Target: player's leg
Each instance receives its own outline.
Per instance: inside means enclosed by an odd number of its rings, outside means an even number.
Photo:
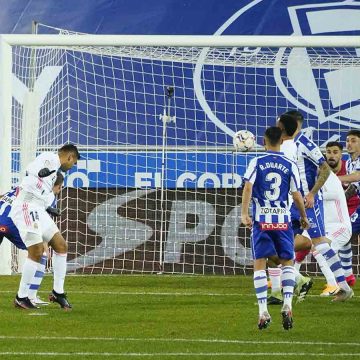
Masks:
[[[306,209],[307,216],[309,220],[311,225],[310,229],[307,230],[314,246],[315,250],[323,256],[334,275],[337,283],[341,289],[337,294],[333,301],[345,301],[353,296],[353,292],[349,287],[345,280],[344,271],[341,266],[340,260],[338,256],[330,246],[330,241],[325,236],[325,229],[323,219],[322,203],[320,201],[315,203],[313,208]]]
[[[53,290],[49,297],[50,301],[59,303],[61,307],[65,310],[71,310],[72,307],[70,303],[68,302],[67,297],[64,291],[64,285],[66,273],[67,265],[67,253],[68,247],[66,242],[60,232],[56,232],[49,243],[53,250],[52,262],[54,275]]]
[[[283,303],[283,298],[281,290],[281,276],[282,270],[281,265],[277,265],[274,263],[269,259],[268,260],[268,273],[271,284],[271,293],[267,300],[268,305],[282,305]]]
[[[294,234],[294,251],[298,252],[301,251],[308,251],[311,247],[311,241],[309,237],[307,232],[302,230],[299,219],[300,215],[297,210],[292,212],[292,216],[298,216],[292,220],[292,227]],[[297,302],[300,302],[304,300],[307,294],[310,290],[313,284],[313,282],[311,278],[303,275],[300,273],[298,268],[294,266],[295,278],[295,287],[294,292],[297,297]],[[296,255],[295,258],[296,261]]]
[[[258,223],[254,222],[252,230],[251,242],[252,248],[252,253],[254,261],[254,274],[253,278],[255,291],[258,303],[259,310],[258,327],[261,330],[267,328],[271,322],[271,318],[267,306],[267,288],[266,265],[266,258],[270,257],[276,254],[276,252],[270,238],[265,231],[261,231]]]
[[[352,247],[352,243],[358,244],[358,236],[360,233],[360,208],[359,206],[351,216],[350,221],[351,219],[352,232],[351,241],[349,242],[343,247],[339,249],[339,256],[343,267],[345,272],[345,277],[348,284],[352,287],[356,284],[356,279],[352,271],[352,260],[353,256]]]
[[[44,250],[42,238],[42,213],[46,211],[37,205],[26,202],[22,202],[20,194],[19,196],[14,202],[10,214],[11,219],[18,230],[20,237],[26,246],[28,251],[28,255],[24,263],[18,292],[14,301],[15,306],[24,309],[30,309],[37,308],[28,298],[29,285],[36,273],[42,269],[41,258]]]
[[[349,299],[353,296],[353,292],[347,283],[345,279],[344,271],[341,265],[340,260],[336,252],[331,248],[330,244],[331,242],[323,235],[321,231],[321,226],[317,227],[320,229],[318,237],[313,237],[312,240],[315,250],[323,256],[334,275],[337,283],[340,288],[340,290],[336,295],[333,301],[345,301]],[[309,231],[310,237],[311,235]]]
[[[45,272],[48,254],[48,243],[51,241],[55,234],[59,232],[58,228],[54,221],[48,213],[44,211],[41,215],[42,217],[42,236],[44,247],[44,252],[42,256],[41,262],[42,268],[37,272],[32,280],[29,290],[29,297],[32,302],[37,305],[48,305],[49,303],[44,301],[38,297],[37,293],[41,285]]]
[[[352,258],[353,258],[352,245],[350,241],[348,243],[340,248],[338,252],[342,267],[343,267],[346,281],[350,287],[354,287],[354,286],[356,282],[356,278],[354,274],[353,275]]]
[[[326,260],[323,255],[318,252],[314,249],[312,252],[313,257],[314,257],[318,264],[320,269],[324,276],[326,280],[326,284],[323,290],[320,295],[321,296],[330,296],[334,295],[338,292],[340,288],[338,286],[334,275],[327,263]]]
[[[331,242],[331,247],[336,253],[337,251],[341,264],[341,265],[344,270],[345,279],[349,286],[354,286],[356,281],[352,268],[352,244],[351,246],[352,229],[347,227],[343,224],[340,223],[333,227],[332,229],[330,238]]]
[[[14,301],[15,306],[24,309],[32,309],[37,308],[28,298],[29,285],[31,282],[37,271],[41,271],[41,257],[44,250],[41,236],[39,234],[28,232],[21,236],[24,242],[27,247],[28,252],[28,256],[25,261],[23,266],[21,278],[18,291]]]
[[[46,242],[43,242],[44,247],[44,251],[40,261],[41,265],[41,268],[37,271],[32,279],[29,287],[28,296],[34,305],[38,305],[45,306],[49,304],[49,303],[40,299],[38,295],[38,291],[41,285],[43,278],[45,274],[47,261],[48,257],[48,246]]]
[[[351,228],[346,226],[345,223],[331,223],[326,225],[326,238],[330,240],[330,246],[339,256],[342,268],[344,269],[345,277],[346,275],[346,270],[343,266],[347,263],[341,261],[341,249],[345,249],[346,245],[349,241],[351,237]],[[314,255],[318,262],[322,271],[327,279],[327,287],[321,295],[334,295],[338,292],[339,288],[335,278],[328,266],[324,257],[315,250]],[[350,267],[352,268],[352,261],[350,259]],[[332,275],[328,275],[330,271]],[[350,274],[352,273],[352,269],[351,270]]]
[[[282,265],[282,271],[281,280],[283,292],[283,305],[281,310],[283,327],[286,331],[293,327],[292,302],[294,292],[295,282],[295,270],[293,265],[294,251],[294,235],[293,231],[290,226],[288,230],[280,231],[276,231],[273,237],[277,254],[278,254],[280,261]]]

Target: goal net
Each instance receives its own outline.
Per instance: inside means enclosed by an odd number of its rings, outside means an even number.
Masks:
[[[344,140],[347,130],[360,127],[359,51],[354,44],[347,47],[332,44],[333,38],[326,38],[324,46],[296,47],[289,36],[289,44],[266,45],[267,39],[254,43],[251,36],[235,45],[235,38],[221,37],[213,47],[199,37],[197,45],[185,37],[163,37],[158,45],[152,45],[151,38],[134,37],[134,43],[129,45],[129,38],[123,43],[117,37],[91,37],[43,27],[44,32],[58,32],[58,38],[66,40],[54,46],[54,35],[36,43],[6,40],[12,45],[11,106],[11,182],[15,185],[27,163],[41,150],[56,151],[62,144],[70,142],[78,145],[82,158],[67,177],[60,203],[62,213],[58,225],[69,244],[68,271],[79,273],[141,273],[242,274],[251,269],[250,233],[240,224],[242,176],[250,159],[262,148],[262,138],[266,127],[274,125],[278,114],[295,108],[305,113],[306,130],[321,147],[329,140]],[[231,137],[240,129],[251,130],[258,143],[253,152],[241,153],[234,150]],[[310,256],[302,270],[319,275],[319,270]],[[358,243],[353,242],[355,271],[359,272]],[[13,271],[17,270],[16,252],[13,252]]]

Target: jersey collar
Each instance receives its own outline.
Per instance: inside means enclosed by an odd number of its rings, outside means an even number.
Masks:
[[[275,151],[267,151],[267,154],[273,154],[280,155],[284,155],[284,153],[280,151],[279,152]]]

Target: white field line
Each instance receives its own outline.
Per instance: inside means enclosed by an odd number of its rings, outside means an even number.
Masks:
[[[255,294],[230,293],[216,293],[182,292],[139,292],[117,291],[74,291],[72,290],[68,292],[72,294],[98,295],[114,295],[137,296],[141,296],[145,295],[152,296],[206,296],[213,297],[211,296],[217,297],[254,297],[255,300]],[[0,290],[0,294],[14,293],[14,291],[6,290]],[[309,294],[305,297],[320,297],[320,295],[313,295]],[[49,291],[39,291],[39,293],[49,293]],[[358,298],[360,295],[354,295],[353,298]]]
[[[37,356],[64,356],[68,357],[81,356],[83,357],[88,356],[117,357],[150,357],[171,356],[178,357],[182,356],[189,357],[194,356],[198,357],[200,356],[209,357],[238,356],[236,357],[266,356],[270,355],[280,357],[299,356],[322,357],[330,357],[334,358],[341,357],[356,357],[360,356],[360,353],[306,353],[262,352],[251,353],[243,352],[227,352],[205,353],[204,352],[194,353],[187,352],[183,353],[128,353],[120,353],[98,352],[28,352],[0,352],[0,356],[30,356],[28,355]]]
[[[67,336],[63,337],[47,336],[37,336],[36,339],[42,341],[46,340],[69,341],[97,341],[130,342],[153,342],[196,343],[207,343],[212,344],[216,343],[233,344],[250,344],[255,345],[260,344],[258,340],[250,341],[252,340],[223,339],[197,339],[175,338],[143,338],[121,337],[89,337]],[[293,345],[307,345],[330,346],[353,346],[357,347],[360,346],[360,342],[327,342],[305,341],[261,341],[261,344],[274,345],[280,344]],[[34,337],[30,336],[14,336],[0,335],[0,340],[25,340],[34,341]]]

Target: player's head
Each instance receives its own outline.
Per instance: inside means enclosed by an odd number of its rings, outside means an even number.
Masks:
[[[279,127],[275,126],[266,129],[264,139],[264,144],[266,149],[270,148],[279,147],[280,147],[282,140],[282,131]]]
[[[283,134],[283,136],[289,137],[293,137],[298,127],[298,125],[297,121],[295,117],[287,114],[285,113],[280,116],[277,121],[277,126],[282,130]]]
[[[297,122],[299,131],[301,129],[304,121],[304,117],[303,117],[302,113],[296,110],[290,110],[286,112],[282,115],[289,115],[295,118]]]
[[[326,160],[328,164],[332,169],[336,169],[338,167],[341,160],[342,156],[343,145],[340,143],[336,141],[331,141],[326,144],[326,152],[325,154]]]
[[[58,152],[60,160],[61,165],[61,169],[62,171],[66,171],[72,168],[77,162],[80,158],[80,155],[78,150],[76,146],[72,144],[66,144],[60,148]]]
[[[53,192],[56,196],[57,195],[61,192],[63,183],[64,181],[64,177],[60,171],[57,172],[57,177],[54,184],[53,188]]]
[[[347,133],[346,142],[346,147],[349,154],[359,153],[360,155],[360,130],[351,130]]]

